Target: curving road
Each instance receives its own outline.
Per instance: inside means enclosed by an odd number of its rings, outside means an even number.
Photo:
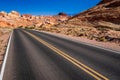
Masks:
[[[5,66],[5,68],[2,74],[3,74],[2,80],[120,80],[120,52],[117,52],[117,53],[106,50],[101,49],[96,47],[92,47],[82,43],[78,43],[64,38],[54,36],[47,33],[34,31],[31,30],[15,29],[13,32],[10,43],[7,59]]]

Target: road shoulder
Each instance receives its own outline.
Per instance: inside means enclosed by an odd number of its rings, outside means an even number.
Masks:
[[[46,33],[52,35],[63,38],[73,41],[78,43],[82,43],[90,46],[101,48],[107,50],[109,50],[115,52],[120,53],[120,45],[116,44],[117,43],[107,42],[99,42],[94,40],[90,40],[86,38],[80,37],[74,37],[70,35],[67,35],[58,33],[54,33],[43,31],[38,31],[41,32]]]

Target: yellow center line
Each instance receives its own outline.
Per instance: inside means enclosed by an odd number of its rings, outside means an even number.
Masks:
[[[31,33],[30,33],[26,31],[23,31],[28,34],[43,44],[48,47],[55,52],[69,61],[84,71],[95,78],[97,80],[110,80],[104,76],[91,68],[87,66],[79,61],[68,55],[62,51],[48,43],[40,38],[39,38]]]

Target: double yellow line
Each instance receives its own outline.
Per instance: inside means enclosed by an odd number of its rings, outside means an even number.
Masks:
[[[40,38],[39,38],[36,36],[26,31],[23,31],[34,38],[39,41],[39,42],[43,44],[58,54],[69,61],[75,65],[79,68],[81,69],[93,77],[97,80],[110,80],[108,78],[102,75],[96,71],[87,66],[79,61],[68,55],[62,51],[48,43]]]

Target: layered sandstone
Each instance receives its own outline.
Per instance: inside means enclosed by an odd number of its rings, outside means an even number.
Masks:
[[[55,31],[57,32],[64,33],[64,34],[76,36],[81,37],[79,36],[83,37],[87,37],[89,39],[94,39],[98,41],[109,41],[113,42],[120,43],[120,0],[102,0],[102,1],[92,8],[76,15],[70,18],[68,19],[70,20],[65,21],[65,22],[55,26],[59,27],[60,28]]]
[[[25,28],[23,27],[28,27],[28,28],[32,26],[32,27],[36,28],[43,27],[49,27],[59,23],[60,22],[64,21],[68,19],[68,16],[67,15],[62,13],[58,15],[54,16],[34,16],[29,14],[25,14],[21,15],[20,13],[16,11],[12,11],[9,13],[7,13],[3,11],[1,11],[0,14],[0,26],[3,27],[13,27],[14,28],[21,27]]]

